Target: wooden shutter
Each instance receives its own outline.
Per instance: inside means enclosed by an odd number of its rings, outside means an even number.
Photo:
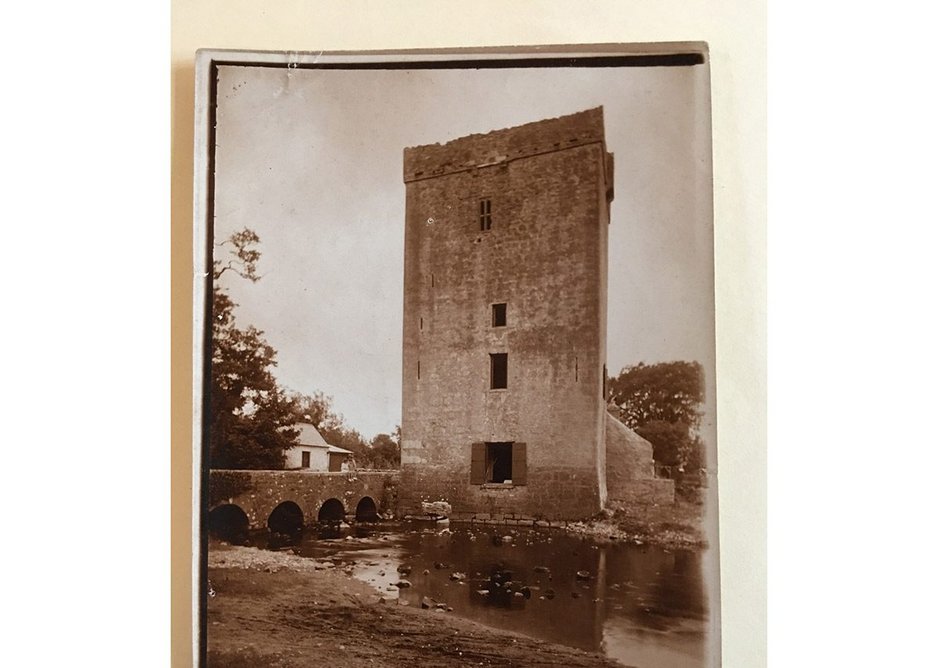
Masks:
[[[512,447],[512,483],[515,485],[527,485],[526,443],[520,442],[515,442]]]
[[[470,484],[477,484],[482,485],[485,481],[485,470],[486,450],[484,442],[471,443],[471,457],[470,480]]]

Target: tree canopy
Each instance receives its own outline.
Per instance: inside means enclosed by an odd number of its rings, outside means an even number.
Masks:
[[[400,435],[400,426],[397,426],[392,434],[388,434],[382,433],[375,436],[372,440],[370,444],[369,460],[370,468],[381,469],[395,469],[400,467],[401,444]]]
[[[703,367],[697,362],[676,361],[649,365],[642,363],[624,368],[618,376],[610,380],[610,400],[615,406],[614,412],[621,421],[653,445],[655,462],[680,471],[698,469],[702,466],[701,444],[697,433],[701,417],[701,405],[704,399]]]
[[[226,272],[231,271],[251,282],[258,281],[257,264],[261,254],[256,247],[261,241],[253,231],[245,229],[222,242],[218,246],[231,245],[229,257],[224,260],[216,258],[213,265],[211,384],[209,392],[209,463],[212,468],[229,469],[283,469],[285,451],[294,444],[299,433],[294,427],[297,420],[292,401],[279,386],[272,371],[276,364],[276,352],[263,337],[263,332],[252,326],[242,328],[237,325],[234,315],[236,305],[217,280]]]
[[[703,367],[697,362],[676,361],[649,365],[642,363],[625,368],[617,377],[610,380],[610,394],[612,402],[622,409],[623,421],[631,428],[654,420],[671,423],[682,422],[694,428],[699,426],[701,404],[704,398]]]

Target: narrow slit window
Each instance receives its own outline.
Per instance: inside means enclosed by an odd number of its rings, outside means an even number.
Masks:
[[[576,357],[575,360],[575,382],[578,382],[578,357]]]
[[[492,327],[503,327],[507,325],[507,303],[492,304]]]
[[[507,353],[492,353],[490,356],[490,389],[503,389],[507,388],[508,372]]]
[[[487,231],[491,229],[492,222],[491,205],[491,199],[486,198],[479,201],[479,213],[480,227],[481,231]]]
[[[418,359],[417,364],[417,378],[418,380],[420,379],[421,371],[420,362]]]
[[[423,330],[423,319],[424,318],[420,317],[419,322],[419,326],[420,330]]]

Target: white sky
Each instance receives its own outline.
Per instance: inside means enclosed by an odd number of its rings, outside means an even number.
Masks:
[[[226,275],[221,279],[235,300],[238,323],[258,326],[278,352],[277,377],[285,387],[310,394],[319,389],[334,398],[334,408],[367,437],[390,431],[400,422],[403,285],[404,185],[402,181],[402,149],[604,106],[607,148],[615,154],[615,191],[610,228],[608,367],[611,374],[640,361],[698,360],[707,371],[708,405],[713,397],[713,306],[709,86],[706,66],[639,68],[349,71],[220,67],[217,122],[215,242],[247,226],[261,236],[260,282],[254,284]]]

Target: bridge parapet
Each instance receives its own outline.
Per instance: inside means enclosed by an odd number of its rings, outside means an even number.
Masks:
[[[247,516],[251,529],[265,528],[272,511],[283,502],[293,502],[302,510],[304,525],[317,521],[320,510],[327,500],[336,499],[341,502],[346,514],[354,516],[359,503],[366,497],[370,497],[381,514],[397,513],[397,491],[399,480],[399,471],[316,472],[301,471],[210,470],[209,475],[209,512],[225,505],[237,505]]]

